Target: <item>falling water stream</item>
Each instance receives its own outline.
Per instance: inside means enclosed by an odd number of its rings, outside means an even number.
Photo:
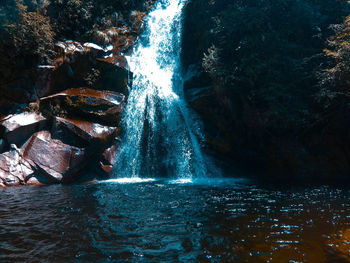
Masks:
[[[158,2],[146,20],[146,29],[134,51],[132,56],[128,58],[130,69],[133,73],[133,86],[129,96],[127,105],[122,122],[124,133],[118,155],[118,163],[115,168],[115,174],[119,177],[125,178],[132,177],[164,176],[190,180],[193,177],[203,177],[206,173],[203,157],[195,134],[199,132],[194,126],[183,97],[183,79],[181,75],[180,55],[181,47],[182,21],[182,11],[186,0],[167,0]]]

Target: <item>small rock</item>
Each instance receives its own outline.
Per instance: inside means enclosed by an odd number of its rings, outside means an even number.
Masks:
[[[34,171],[31,167],[29,163],[22,159],[18,151],[15,150],[1,154],[0,155],[0,186],[13,186],[25,184],[28,179],[34,175]]]
[[[114,145],[104,151],[102,155],[103,155],[104,159],[111,165],[114,165],[115,164],[117,160],[116,159],[116,154],[118,147],[117,145]]]

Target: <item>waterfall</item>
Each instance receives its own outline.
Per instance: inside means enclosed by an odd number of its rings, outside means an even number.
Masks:
[[[195,128],[183,97],[183,81],[180,68],[180,57],[182,26],[182,10],[187,0],[164,0],[158,2],[148,16],[146,22],[146,29],[131,56],[127,58],[130,68],[134,75],[133,80],[133,86],[130,92],[126,108],[121,123],[124,132],[117,156],[118,161],[114,169],[115,177],[145,177],[149,176],[170,177],[189,179],[193,177],[202,177],[206,175],[206,167],[196,135],[199,128]]]

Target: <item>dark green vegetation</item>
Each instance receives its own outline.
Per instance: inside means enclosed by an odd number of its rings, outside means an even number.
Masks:
[[[273,174],[282,179],[297,177],[303,178],[316,175],[317,178],[322,179],[346,176],[350,172],[349,133],[349,109],[347,100],[350,76],[349,71],[349,18],[343,25],[339,25],[350,12],[350,6],[346,1],[328,0],[317,1],[309,0],[256,0],[234,1],[214,0],[210,1],[190,1],[186,10],[183,60],[185,65],[196,64],[201,73],[188,82],[185,88],[189,101],[206,121],[209,148],[222,158],[240,165],[245,169]],[[334,51],[323,53],[330,44]],[[333,54],[334,59],[326,54]]]

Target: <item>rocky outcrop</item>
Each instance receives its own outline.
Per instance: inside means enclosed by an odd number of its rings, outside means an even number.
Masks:
[[[117,137],[120,131],[119,124],[131,84],[132,74],[128,69],[127,62],[125,56],[136,42],[137,38],[135,34],[140,31],[141,21],[132,33],[127,26],[115,27],[104,32],[109,38],[107,45],[101,46],[90,42],[82,43],[75,41],[56,41],[54,48],[56,56],[50,64],[36,66],[35,73],[30,81],[22,81],[23,87],[7,86],[0,88],[0,93],[8,94],[0,100],[0,132],[0,186],[12,186],[17,185],[63,183],[75,181],[83,182],[92,179],[86,175],[93,173],[95,177],[105,177],[111,174],[118,142]],[[33,90],[25,88],[26,85],[35,85]]]
[[[56,1],[4,0],[0,8],[0,101],[0,186],[36,184],[65,183],[73,181],[87,181],[87,173],[99,177],[109,176],[116,161],[115,156],[118,146],[119,124],[131,85],[132,73],[129,71],[125,55],[130,53],[143,29],[143,19],[153,4],[154,0],[118,1]]]
[[[50,94],[71,88],[86,87],[92,87],[99,90],[110,90],[127,94],[129,85],[132,78],[132,73],[127,70],[127,63],[124,54],[135,44],[136,38],[133,36],[125,36],[120,36],[116,42],[105,47],[104,48],[94,43],[86,43],[82,44],[78,42],[74,41],[57,42],[55,45],[58,56],[54,61],[55,68],[52,69],[52,73],[49,77],[49,87],[38,89],[42,91],[50,90]],[[46,96],[49,94],[42,94],[41,95]],[[125,34],[130,33],[126,30]]]
[[[0,186],[7,186],[37,184],[66,183],[76,181],[84,182],[93,179],[86,175],[93,173],[93,177],[105,177],[111,174],[117,148],[120,120],[126,101],[132,78],[132,74],[128,69],[126,57],[137,40],[137,35],[141,32],[144,13],[135,11],[132,15],[131,24],[108,28],[95,32],[92,39],[97,41],[100,45],[91,42],[65,41],[56,41],[53,47],[54,57],[47,63],[24,69],[21,81],[8,82],[7,78],[0,80],[0,95],[3,94],[0,100]],[[107,42],[101,44],[100,36],[109,38]],[[26,10],[21,7],[20,13],[26,15]],[[28,78],[29,71],[32,77]],[[0,45],[0,50],[4,47]]]
[[[95,176],[108,176],[111,172],[115,159],[114,155],[116,150],[115,139],[119,132],[119,128],[107,126],[83,120],[71,119],[59,117],[53,117],[50,121],[40,115],[33,113],[24,113],[11,116],[4,121],[3,125],[6,125],[5,121],[13,119],[18,120],[24,116],[32,116],[33,119],[27,119],[28,125],[17,123],[15,131],[18,132],[15,136],[6,137],[6,143],[12,143],[7,152],[0,154],[0,186],[33,185],[37,185],[57,183],[66,183],[78,180],[82,182],[92,179],[86,176],[91,171],[95,171]],[[14,139],[27,137],[30,138],[18,149],[17,145],[21,145],[18,140],[12,140]],[[34,125],[33,116],[36,116],[38,122],[45,123],[45,126]],[[37,132],[38,128],[45,130]],[[19,132],[23,130],[23,135]]]
[[[108,64],[107,68],[117,70],[112,73],[113,77],[116,72],[124,72],[125,79],[119,80],[111,78],[110,81],[115,83],[105,86],[113,90],[102,90],[98,88],[72,88],[64,90],[60,88],[58,93],[50,94],[59,87],[54,67],[42,67],[43,75],[41,81],[46,88],[40,90],[40,95],[47,95],[26,106],[27,111],[18,114],[2,115],[0,121],[0,186],[33,185],[51,184],[53,183],[86,182],[96,177],[103,178],[111,174],[118,142],[117,137],[120,131],[119,124],[127,98],[128,80],[130,74],[126,69],[108,62],[102,61],[95,63]],[[82,47],[89,50],[78,55],[93,57],[97,54],[104,54],[107,50],[101,50],[93,45],[86,45]],[[66,86],[77,87],[77,82],[69,82],[69,70],[62,75]],[[90,67],[78,59],[74,60],[75,52],[73,52],[71,58],[75,63]],[[77,75],[76,79],[81,80],[82,76]],[[68,49],[73,49],[72,44]],[[74,48],[79,44],[74,43]],[[124,91],[125,94],[116,91]]]

